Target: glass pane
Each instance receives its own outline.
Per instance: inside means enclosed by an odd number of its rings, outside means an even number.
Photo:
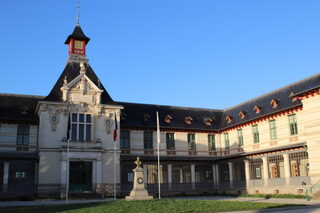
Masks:
[[[84,114],[79,114],[79,122],[84,122]]]
[[[77,114],[73,113],[72,114],[72,122],[77,122]]]
[[[121,149],[129,149],[130,147],[130,132],[127,130],[122,130],[120,133],[120,145]]]
[[[71,139],[72,141],[76,141],[77,139],[77,125],[76,124],[72,124],[72,135]]]
[[[88,124],[86,126],[86,141],[91,141],[91,126],[92,125]]]
[[[76,49],[83,49],[83,42],[81,41],[75,40],[75,46],[74,44],[75,48]]]
[[[79,124],[79,141],[84,141],[84,124]]]
[[[19,134],[23,134],[24,132],[24,126],[18,126],[17,133]]]
[[[87,114],[86,117],[86,123],[91,123],[91,115]]]
[[[24,135],[23,138],[23,145],[27,146],[28,144],[29,146],[29,135]]]
[[[153,140],[152,133],[153,135],[152,131],[145,131],[144,134],[144,148],[147,149],[152,149],[153,147]]]
[[[18,135],[17,138],[17,145],[22,145],[23,143],[23,135]]]

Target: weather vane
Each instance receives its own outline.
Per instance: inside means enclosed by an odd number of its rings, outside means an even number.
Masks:
[[[80,20],[80,0],[77,0],[77,24],[79,24]]]

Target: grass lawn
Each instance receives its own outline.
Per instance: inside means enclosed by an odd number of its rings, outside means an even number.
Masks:
[[[69,213],[73,212],[86,213],[134,213],[196,213],[230,211],[248,210],[266,208],[270,208],[290,206],[293,205],[250,202],[219,201],[211,200],[191,200],[169,199],[163,199],[159,200],[155,199],[148,201],[129,201],[121,200],[101,203],[81,204],[64,205],[46,206],[20,207],[14,207],[0,208],[0,213],[51,213],[56,212],[60,213],[64,212]]]

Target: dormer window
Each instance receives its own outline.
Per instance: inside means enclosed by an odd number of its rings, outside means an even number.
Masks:
[[[186,117],[185,118],[185,123],[190,125],[191,123],[192,125],[193,120],[194,119],[190,116]]]
[[[233,117],[231,116],[227,116],[226,119],[227,123],[231,123],[233,119]]]
[[[172,121],[172,117],[169,115],[167,115],[164,120],[166,123],[171,123]]]
[[[254,112],[255,110],[256,114],[257,114],[261,112],[262,111],[262,107],[257,105],[255,105],[253,109]]]
[[[292,98],[295,94],[294,92],[291,92],[289,96],[290,97]]]
[[[298,100],[298,97],[294,97],[295,95],[294,91],[293,93],[292,91],[289,96],[291,99],[292,97],[292,102],[293,102]]]
[[[143,120],[146,122],[148,122],[150,119],[150,115],[148,114],[146,114],[143,116]]]
[[[240,111],[239,113],[239,117],[242,119],[245,118],[247,113],[244,111]]]
[[[213,120],[209,117],[205,118],[204,118],[203,122],[208,126],[212,125],[213,124]]]
[[[270,103],[270,106],[271,104],[273,108],[275,108],[279,106],[279,100],[272,99]]]
[[[123,122],[124,121],[127,119],[127,114],[123,112],[123,114],[122,112],[120,118]]]
[[[25,114],[28,114],[29,110],[29,109],[25,104],[23,107],[22,106],[20,110],[21,114],[27,115]]]

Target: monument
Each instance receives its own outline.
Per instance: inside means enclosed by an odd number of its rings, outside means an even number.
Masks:
[[[126,200],[149,200],[153,199],[153,197],[149,195],[144,185],[144,176],[143,174],[144,170],[141,166],[141,162],[138,156],[136,162],[135,160],[136,167],[137,168],[133,169],[134,175],[133,189],[131,190],[130,195],[125,197]]]

